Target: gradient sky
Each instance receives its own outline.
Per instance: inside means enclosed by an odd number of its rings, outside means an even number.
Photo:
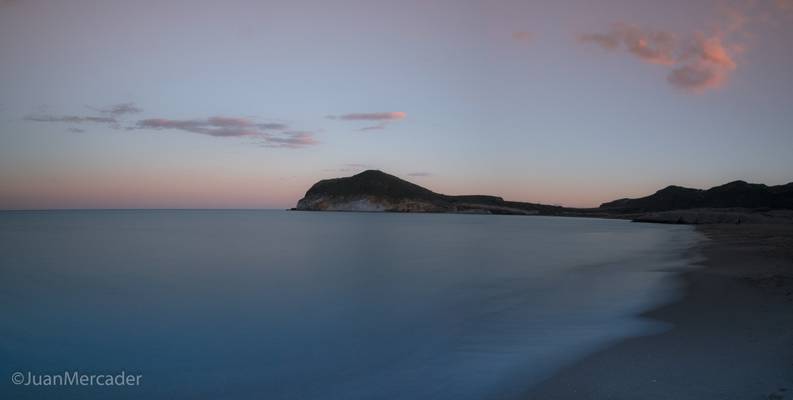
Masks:
[[[0,209],[83,208],[280,208],[293,206],[314,181],[377,168],[447,194],[493,194],[514,200],[589,207],[618,197],[646,195],[670,183],[705,188],[737,179],[778,185],[793,180],[793,0],[683,1],[631,0],[463,1],[74,1],[4,0],[0,6]]]

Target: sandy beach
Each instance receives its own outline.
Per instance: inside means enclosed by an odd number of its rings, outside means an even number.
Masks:
[[[561,371],[526,394],[528,399],[771,399],[793,399],[793,225],[702,225],[697,228],[707,237],[698,250],[704,258],[700,268],[680,275],[685,287],[684,296],[678,301],[646,313],[644,317],[667,322],[673,326],[670,330],[661,334],[630,339],[617,344]]]

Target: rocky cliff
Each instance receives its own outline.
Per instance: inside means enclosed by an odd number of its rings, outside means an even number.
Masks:
[[[441,212],[507,214],[534,214],[559,212],[563,208],[538,204],[506,201],[499,197],[482,195],[452,196],[438,193],[377,170],[368,170],[350,177],[322,180],[313,185],[298,203],[296,209],[311,211],[378,211],[401,212]]]

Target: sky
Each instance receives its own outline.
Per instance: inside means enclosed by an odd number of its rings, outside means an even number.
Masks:
[[[511,200],[586,207],[618,198],[644,196],[670,184],[706,188],[739,179],[772,185],[793,182],[793,0],[715,0],[375,1],[88,1],[0,0],[0,209],[109,208],[291,208],[315,181],[376,168],[445,194],[492,194]]]

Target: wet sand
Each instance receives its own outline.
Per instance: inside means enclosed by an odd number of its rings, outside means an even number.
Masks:
[[[699,268],[680,275],[685,285],[685,294],[680,300],[647,313],[643,317],[667,322],[673,327],[665,333],[626,340],[591,356],[563,370],[548,380],[531,389],[525,399],[662,399],[680,400],[691,399],[793,399],[793,225],[743,225],[704,225],[697,228],[707,237],[698,250],[705,259]]]

